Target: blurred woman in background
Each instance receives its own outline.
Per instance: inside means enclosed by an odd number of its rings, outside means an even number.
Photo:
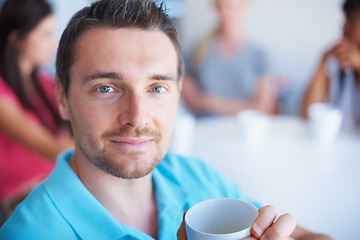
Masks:
[[[245,18],[247,17],[250,5],[249,0],[215,0],[215,5],[219,23],[216,29],[202,39],[196,48],[193,55],[187,65],[187,73],[184,79],[183,93],[183,98],[188,108],[198,115],[217,114],[233,115],[242,110],[249,109],[255,110],[270,114],[275,112],[277,99],[275,85],[269,73],[269,63],[266,55],[264,51],[255,45],[248,41],[245,35]]]
[[[45,0],[8,0],[3,4],[0,14],[0,203],[3,209],[12,209],[26,196],[29,191],[41,181],[45,179],[55,166],[55,159],[58,153],[73,146],[73,141],[64,122],[60,117],[58,113],[55,96],[55,84],[49,75],[39,69],[39,65],[52,61],[57,42],[55,32],[55,20],[50,7]]]

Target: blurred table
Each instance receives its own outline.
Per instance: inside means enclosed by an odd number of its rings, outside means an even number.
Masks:
[[[271,118],[269,131],[260,144],[253,144],[248,142],[243,138],[235,117],[216,117],[200,119],[196,123],[194,134],[194,142],[191,155],[202,159],[238,185],[246,195],[263,204],[270,204],[275,205],[280,213],[289,212],[296,216],[298,224],[313,231],[326,233],[336,239],[356,239],[358,234],[360,210],[360,135],[355,133],[342,132],[332,145],[322,146],[313,139],[306,122],[297,117],[277,116]]]

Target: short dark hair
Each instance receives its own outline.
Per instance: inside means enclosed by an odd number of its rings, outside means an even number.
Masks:
[[[351,16],[354,12],[356,10],[360,10],[360,0],[346,0],[343,5],[343,10],[346,15],[347,16]]]
[[[78,39],[88,30],[104,27],[116,28],[129,27],[138,28],[146,30],[151,30],[156,29],[165,33],[171,40],[176,50],[178,59],[178,64],[177,68],[178,74],[178,78],[181,79],[183,72],[183,63],[181,49],[178,37],[178,33],[174,24],[166,13],[165,5],[162,3],[157,5],[153,0],[100,0],[77,12],[71,19],[63,33],[60,40],[56,60],[56,75],[60,80],[66,94],[67,94],[70,82],[70,70],[74,62],[75,49]]]

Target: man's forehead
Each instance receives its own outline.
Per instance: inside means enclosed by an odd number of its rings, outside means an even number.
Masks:
[[[164,33],[158,30],[144,30],[136,28],[96,28],[86,32],[79,40],[75,49],[74,62],[73,66],[80,62],[79,64],[88,68],[101,68],[102,71],[114,71],[118,66],[121,68],[139,66],[140,64],[142,68],[158,65],[158,70],[166,69],[177,72],[177,55],[175,47],[168,36]],[[72,67],[71,72],[75,69]]]
[[[138,37],[142,35],[157,36],[163,36],[161,37],[166,38],[170,41],[171,41],[169,37],[162,31],[161,30],[156,28],[148,29],[143,29],[136,27],[119,27],[121,28],[111,27],[102,26],[100,27],[92,28],[84,32],[79,38],[77,42],[81,44],[82,42],[87,41],[94,38],[94,36],[100,36],[99,40],[100,39],[101,39],[105,41],[109,39],[108,37],[112,35],[112,36],[117,38],[117,41],[125,40],[128,38],[135,37],[133,36]]]
[[[96,47],[108,45],[112,45],[116,49],[122,48],[124,50],[132,48],[136,49],[141,48],[145,48],[150,45],[153,45],[152,49],[154,50],[161,49],[165,43],[172,48],[176,54],[176,49],[173,43],[169,37],[163,32],[157,29],[152,29],[146,30],[138,28],[132,27],[115,28],[111,27],[97,27],[99,28],[94,28],[87,31],[82,34],[77,41],[74,47],[74,62],[78,57],[79,50],[84,50],[85,52],[91,51]],[[102,48],[98,48],[100,51],[105,48],[100,47]],[[122,45],[126,43],[126,46]],[[160,40],[162,44],[159,43]]]

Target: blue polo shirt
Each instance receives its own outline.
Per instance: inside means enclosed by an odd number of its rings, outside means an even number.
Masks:
[[[0,239],[9,239],[13,240],[20,239],[34,240],[45,239],[114,239],[129,240],[133,239],[152,240],[150,236],[130,226],[118,222],[86,188],[68,164],[74,151],[67,151],[58,156],[56,168],[46,181],[41,184],[18,206],[13,215],[0,230]],[[177,231],[182,221],[183,213],[193,205],[203,200],[220,197],[227,197],[244,199],[237,186],[224,179],[213,170],[201,161],[191,158],[186,158],[173,154],[167,154],[161,163],[154,169],[152,174],[158,211],[159,239],[167,240],[176,238]]]

